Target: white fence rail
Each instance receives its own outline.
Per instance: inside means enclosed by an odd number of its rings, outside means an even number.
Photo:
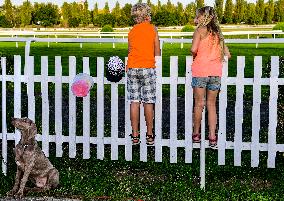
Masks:
[[[0,36],[8,36],[15,37],[28,36],[32,36],[36,37],[41,36],[55,37],[56,38],[59,36],[63,36],[84,37],[96,37],[100,38],[107,37],[120,37],[127,38],[128,36],[128,32],[93,32],[89,31],[87,32],[82,31],[78,32],[70,31],[56,31],[52,32],[52,31],[47,32],[43,31],[44,32],[32,31],[0,31]],[[246,35],[247,35],[248,40],[249,39],[251,35],[271,35],[274,39],[278,33],[280,35],[284,34],[281,30],[273,30],[271,31],[237,31],[223,32],[223,35],[227,36]],[[192,36],[194,32],[164,32],[160,31],[159,34],[160,37],[171,37],[169,38],[177,37],[181,37]]]
[[[42,148],[45,154],[49,156],[49,142],[56,142],[56,156],[61,158],[63,153],[62,146],[63,141],[69,143],[69,158],[76,158],[76,143],[83,143],[83,159],[90,158],[90,144],[97,144],[97,159],[104,159],[104,145],[111,144],[111,160],[118,160],[118,145],[125,145],[125,160],[132,161],[132,147],[131,140],[128,135],[131,131],[129,119],[129,103],[125,101],[125,138],[118,137],[118,86],[126,83],[125,77],[118,83],[109,83],[104,76],[104,58],[97,58],[97,77],[93,77],[96,86],[97,114],[96,122],[97,124],[96,133],[90,133],[90,94],[83,99],[83,133],[76,133],[76,116],[79,112],[76,108],[76,99],[71,92],[70,87],[76,72],[77,61],[75,56],[69,57],[69,76],[62,76],[61,56],[55,56],[55,76],[48,75],[48,69],[53,68],[48,63],[48,56],[41,57],[41,75],[34,75],[34,57],[28,57],[25,74],[21,74],[22,65],[20,56],[14,56],[14,75],[6,75],[6,58],[1,58],[2,73],[0,77],[2,89],[2,132],[0,136],[2,140],[2,171],[5,175],[7,171],[7,140],[18,142],[20,138],[20,134],[17,130],[13,133],[7,133],[7,111],[14,110],[14,117],[21,117],[22,101],[21,83],[27,83],[28,109],[28,117],[34,120],[36,115],[35,110],[35,96],[34,91],[35,83],[41,83],[42,110],[40,116],[42,116],[42,133],[37,134],[37,140],[42,142]],[[237,77],[228,77],[228,62],[224,63],[221,92],[219,97],[219,101],[218,164],[225,165],[225,150],[234,149],[234,165],[240,166],[242,161],[241,154],[243,150],[251,150],[251,167],[257,167],[259,163],[259,152],[268,151],[267,167],[274,168],[276,152],[284,152],[284,144],[276,144],[278,86],[284,84],[284,78],[279,78],[279,57],[272,57],[270,78],[261,78],[262,70],[262,57],[255,57],[254,68],[255,78],[244,78],[245,57],[237,57]],[[170,77],[162,77],[162,58],[157,56],[157,102],[155,108],[155,132],[156,136],[155,149],[155,161],[162,162],[162,147],[170,147],[170,163],[177,163],[177,147],[185,148],[185,163],[191,163],[193,159],[193,148],[200,148],[200,160],[201,188],[205,187],[205,149],[210,147],[205,139],[205,117],[203,113],[202,128],[202,144],[192,143],[192,126],[193,94],[191,86],[191,73],[190,68],[193,57],[186,57],[187,71],[185,77],[178,77],[178,57],[172,56],[170,60]],[[252,135],[251,142],[245,142],[241,139],[243,134],[242,127],[244,117],[243,106],[244,86],[253,85]],[[260,143],[260,116],[261,88],[264,84],[270,86],[269,113],[268,143]],[[236,85],[235,122],[235,128],[234,141],[227,141],[226,136],[227,86]],[[162,134],[162,87],[165,83],[170,89],[170,128],[169,139],[163,139]],[[177,112],[177,85],[185,85],[185,126],[184,139],[178,139],[177,122],[180,118]],[[104,104],[105,84],[111,84],[111,137],[105,137],[104,118],[105,108]],[[62,84],[69,84],[69,135],[63,135],[63,118],[62,103],[63,99]],[[49,127],[50,109],[49,96],[55,96],[55,134],[51,136]],[[14,108],[7,108],[7,85],[10,82],[14,83]],[[147,146],[143,137],[140,147],[140,161],[147,162]],[[90,73],[89,58],[83,58],[83,72]],[[48,87],[52,82],[56,88],[54,94],[49,94]],[[141,118],[141,134],[146,130],[144,118]],[[143,117],[143,109],[140,116]]]

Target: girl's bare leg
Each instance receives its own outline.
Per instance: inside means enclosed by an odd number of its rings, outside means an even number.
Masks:
[[[204,88],[199,88],[195,87],[194,90],[194,101],[195,99],[194,108],[194,134],[199,134],[200,132],[200,128],[202,116],[202,112],[205,105],[205,97],[206,89]]]
[[[208,115],[209,133],[209,138],[214,139],[215,139],[216,131],[217,120],[216,107],[216,102],[217,96],[219,92],[218,90],[214,91],[211,90],[207,90],[206,104],[207,106]]]

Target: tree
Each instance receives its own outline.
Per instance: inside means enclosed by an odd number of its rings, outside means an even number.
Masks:
[[[11,26],[7,20],[4,15],[0,15],[0,27],[7,28],[11,27]]]
[[[61,8],[62,18],[62,23],[64,27],[70,26],[69,25],[69,20],[72,16],[71,15],[71,4],[69,4],[66,2],[64,2]]]
[[[134,25],[134,22],[132,17],[131,16],[131,11],[132,5],[128,3],[127,2],[121,10],[121,24],[122,22],[121,26],[130,26]]]
[[[247,11],[246,23],[251,24],[255,24],[256,22],[256,17],[255,4],[253,3],[248,3],[247,6],[246,13]]]
[[[59,20],[59,10],[57,5],[53,5],[52,3],[44,4],[45,3],[38,4],[36,3],[34,7],[33,20],[35,24],[39,24],[45,26],[51,26],[55,24],[58,24]]]
[[[113,15],[109,13],[104,14],[104,13],[100,14],[99,14],[97,19],[98,23],[99,26],[102,27],[106,25],[111,25],[109,26],[113,27],[115,23],[115,19]]]
[[[284,7],[284,0],[279,0],[275,3],[274,12],[275,10],[274,15],[274,20],[278,22],[284,22],[284,11],[283,13]]]
[[[256,22],[257,24],[261,24],[263,22],[264,16],[264,8],[265,10],[264,4],[264,0],[257,0],[256,5]]]
[[[191,3],[187,5],[185,9],[185,13],[186,23],[193,24],[194,24],[194,20],[196,12],[196,4],[193,2],[191,2]]]
[[[234,6],[232,0],[226,0],[225,8],[224,13],[224,17],[223,19],[225,23],[229,24],[233,22],[233,14]]]
[[[197,9],[203,7],[204,7],[204,0],[196,0],[196,3]]]
[[[117,0],[116,4],[111,13],[114,17],[115,19],[115,26],[120,26],[121,24],[121,11],[119,2]]]
[[[14,24],[14,15],[13,6],[11,2],[11,0],[5,0],[4,3],[3,7],[4,15],[6,19],[6,20],[8,23],[9,27],[12,27]]]
[[[234,14],[234,20],[236,23],[240,23],[244,20],[245,14],[245,1],[243,0],[236,0],[236,2]]]
[[[274,13],[274,2],[273,0],[269,0],[267,4],[265,5],[265,9],[264,20],[267,24],[271,24],[273,19]]]
[[[183,25],[187,24],[186,23],[186,20],[183,7],[182,3],[178,2],[177,5],[175,12],[176,13],[176,17],[177,21],[180,26]]]
[[[94,25],[98,25],[97,20],[98,15],[99,13],[98,8],[98,4],[96,1],[94,8],[93,13],[92,17],[93,15],[92,19],[93,17],[93,23]]]
[[[110,11],[109,7],[108,2],[106,2],[104,7],[103,12],[105,14],[110,13]]]
[[[22,6],[20,6],[20,15],[21,23],[23,26],[28,25],[31,23],[32,17],[32,12],[33,8],[31,3],[28,0],[24,2]]]
[[[84,26],[85,26],[89,25],[90,19],[90,13],[88,9],[88,4],[87,0],[85,0],[84,3],[82,17],[82,22]]]
[[[218,17],[219,22],[222,22],[223,16],[223,7],[224,1],[222,0],[215,0],[215,4],[214,7]]]

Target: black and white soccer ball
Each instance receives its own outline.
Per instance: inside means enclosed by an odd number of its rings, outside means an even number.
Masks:
[[[106,77],[108,81],[113,82],[119,82],[122,78],[124,76],[125,68],[124,62],[117,56],[112,56],[110,58],[106,64]]]

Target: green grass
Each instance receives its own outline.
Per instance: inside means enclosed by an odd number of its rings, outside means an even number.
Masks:
[[[106,159],[102,161],[95,159],[95,151],[92,151],[91,159],[85,160],[82,159],[82,147],[78,146],[78,156],[74,159],[68,158],[68,145],[64,146],[64,154],[63,158],[56,158],[54,151],[50,154],[50,159],[60,173],[60,184],[59,188],[48,192],[36,194],[29,194],[29,196],[49,196],[87,199],[97,199],[104,196],[108,197],[108,200],[128,200],[131,198],[147,200],[235,200],[281,200],[284,192],[282,177],[284,176],[283,169],[283,158],[282,154],[277,156],[277,165],[276,169],[267,169],[266,164],[267,154],[261,154],[260,168],[250,168],[250,152],[243,152],[242,156],[243,160],[242,167],[233,167],[233,151],[227,151],[226,158],[226,166],[217,166],[217,151],[209,150],[206,155],[206,191],[201,190],[199,184],[199,155],[198,151],[193,151],[193,164],[186,164],[183,162],[184,158],[180,156],[177,164],[169,164],[169,149],[164,147],[164,162],[160,163],[154,162],[153,149],[150,148],[148,156],[149,160],[147,163],[139,162],[139,150],[134,147],[134,158],[132,162],[127,162],[121,157],[116,161],[110,161],[110,147],[106,148]],[[16,168],[10,151],[7,177],[0,173],[1,182],[0,187],[0,197],[5,195],[6,192],[11,189]],[[184,153],[181,149],[179,153]],[[10,144],[10,148],[14,145]],[[119,151],[123,152],[123,148]],[[124,156],[121,152],[120,156]]]
[[[82,57],[90,57],[91,74],[96,75],[96,57],[104,57],[106,61],[110,56],[117,55],[123,58],[127,56],[127,44],[116,44],[116,48],[112,48],[112,44],[105,44],[93,43],[83,44],[83,49],[80,48],[80,44],[60,43],[51,43],[49,48],[47,47],[47,43],[31,43],[31,51],[30,55],[35,56],[35,73],[40,75],[40,56],[49,56],[49,66],[50,64],[49,73],[54,75],[54,61],[55,56],[62,56],[63,75],[68,75],[68,56],[76,56],[77,60],[77,70],[79,73],[82,69]],[[232,54],[232,58],[229,62],[229,76],[236,76],[237,56],[245,56],[246,58],[245,77],[253,77],[253,66],[254,56],[263,56],[263,69],[270,56],[284,56],[284,44],[260,44],[257,49],[254,44],[227,44]],[[169,72],[170,56],[179,56],[179,76],[185,76],[185,59],[189,54],[190,44],[185,44],[183,49],[180,48],[180,44],[174,44],[166,43],[163,48],[163,76],[169,76]],[[19,48],[15,48],[15,43],[0,42],[2,55],[24,55],[25,48],[24,43],[19,43]]]

